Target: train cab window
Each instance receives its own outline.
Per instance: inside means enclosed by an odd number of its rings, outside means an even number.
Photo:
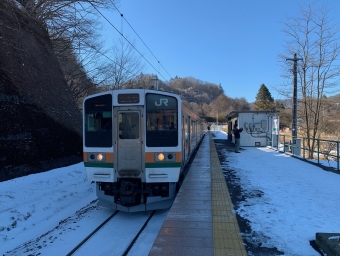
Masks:
[[[87,112],[86,115],[86,131],[111,131],[112,129],[112,112],[108,111],[104,111],[100,112]]]
[[[146,147],[174,147],[178,145],[178,103],[176,98],[170,96],[155,94],[148,93],[146,96]]]
[[[112,97],[109,93],[108,95],[104,95],[87,99],[84,105],[84,116],[85,128],[84,132],[85,146],[88,147],[112,147]]]

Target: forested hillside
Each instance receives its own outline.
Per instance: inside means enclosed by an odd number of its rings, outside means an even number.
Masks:
[[[207,82],[191,77],[178,78],[177,76],[168,83],[164,83],[163,81],[158,81],[158,88],[161,90],[175,93],[181,96],[183,100],[189,104],[192,108],[197,113],[208,122],[214,122],[218,119],[221,123],[226,122],[225,117],[228,113],[234,110],[247,110],[251,109],[251,105],[247,102],[245,98],[231,98],[225,95],[223,88],[219,85]],[[154,76],[152,75],[145,75],[141,74],[141,75],[124,83],[121,88],[148,88],[155,87]]]

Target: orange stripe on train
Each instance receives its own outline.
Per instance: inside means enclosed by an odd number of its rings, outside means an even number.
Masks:
[[[105,162],[109,163],[113,163],[114,161],[114,153],[112,152],[102,152],[100,153],[104,153],[106,157],[106,161]],[[89,162],[87,158],[88,154],[88,152],[83,152],[83,158],[84,162]],[[95,153],[97,152],[92,152]]]

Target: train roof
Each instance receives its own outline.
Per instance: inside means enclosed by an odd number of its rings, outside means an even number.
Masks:
[[[187,110],[188,111],[195,115],[195,118],[201,119],[197,113],[193,110],[189,104],[187,104],[181,96],[177,94],[172,92],[162,91],[154,89],[134,88],[132,89],[124,89],[110,90],[102,92],[87,96],[84,100],[95,97],[108,94],[121,93],[135,93],[143,91],[144,94],[149,93],[163,94],[164,95],[175,96]]]
[[[163,91],[152,89],[136,88],[132,88],[134,89],[124,89],[110,90],[94,94],[90,95],[88,95],[85,99],[99,96],[107,94],[120,93],[128,93],[139,92],[144,91],[144,94],[149,93],[156,93],[170,95],[175,96],[179,98],[183,101],[183,99],[177,94],[170,92]]]

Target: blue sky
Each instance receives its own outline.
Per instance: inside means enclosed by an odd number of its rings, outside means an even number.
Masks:
[[[118,6],[119,10],[157,58],[155,58],[138,38],[126,22],[121,23],[122,20],[118,12],[105,12],[105,15],[118,30],[123,29],[123,34],[130,39],[135,39],[136,47],[152,65],[147,64],[145,73],[160,73],[159,77],[163,80],[177,77],[193,77],[205,81],[222,85],[226,95],[233,98],[245,97],[248,102],[254,102],[257,93],[262,83],[266,85],[275,99],[283,99],[275,90],[280,84],[292,82],[281,79],[282,71],[278,61],[278,54],[284,53],[285,37],[282,31],[284,27],[282,23],[287,15],[293,17],[299,12],[300,6],[313,1],[291,0],[214,0],[210,1],[194,0],[121,0]],[[318,0],[317,4],[325,3],[331,10],[331,17],[340,25],[340,0]],[[121,35],[104,20],[103,24],[107,45]],[[160,61],[161,65],[156,61]]]

